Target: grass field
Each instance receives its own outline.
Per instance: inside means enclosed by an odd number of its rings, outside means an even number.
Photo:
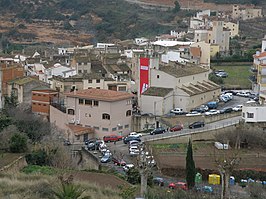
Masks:
[[[250,66],[250,65],[228,66],[225,65],[221,66],[213,66],[212,68],[216,70],[223,70],[227,72],[228,73],[228,77],[226,78],[224,78],[224,87],[230,89],[250,89],[252,85],[248,78],[248,77],[252,75],[250,71],[249,72]]]

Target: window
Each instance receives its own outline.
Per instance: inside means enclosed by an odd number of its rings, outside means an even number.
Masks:
[[[100,83],[100,79],[98,79],[97,78],[96,83]]]
[[[43,106],[46,106],[46,104],[43,104]]]
[[[92,100],[85,100],[85,105],[92,105]]]
[[[84,73],[87,73],[87,70],[84,70]]]
[[[99,106],[99,101],[94,101],[94,106]]]
[[[79,104],[84,104],[84,99],[79,99]]]
[[[96,87],[96,89],[100,89],[100,87]]]
[[[129,124],[125,125],[124,129],[125,128],[129,128]]]
[[[80,140],[80,136],[78,136],[80,135],[76,136],[77,140]]]
[[[126,86],[120,86],[122,87],[118,87],[118,91],[126,91]]]
[[[92,83],[92,80],[88,80],[88,83]]]
[[[68,109],[68,114],[70,115],[74,115],[75,113],[74,109]]]
[[[82,70],[78,70],[78,73],[82,73]]]
[[[33,105],[36,105],[36,103],[33,103]]]
[[[118,129],[115,127],[111,129],[113,130],[111,131],[116,131]]]
[[[131,100],[127,100],[127,103],[125,104],[129,105],[133,102]]]
[[[95,126],[94,127],[95,130],[99,130],[99,127]]]
[[[127,110],[126,112],[126,116],[131,116],[131,110]]]
[[[102,115],[102,119],[105,120],[110,120],[110,115],[106,113],[105,113],[103,114]]]
[[[159,77],[161,76],[157,75],[157,79],[159,79]]]
[[[254,118],[254,113],[247,113],[247,118]]]
[[[102,131],[109,131],[109,129],[107,128],[102,128]]]

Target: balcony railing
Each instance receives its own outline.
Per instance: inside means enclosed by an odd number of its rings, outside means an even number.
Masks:
[[[51,107],[52,106],[64,113],[66,113],[66,107],[64,105],[57,103],[51,103]]]

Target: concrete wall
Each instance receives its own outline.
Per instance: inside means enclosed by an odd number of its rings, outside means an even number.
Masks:
[[[84,169],[99,170],[100,168],[100,164],[98,159],[92,154],[88,151],[83,148],[82,148],[81,152],[82,156],[82,161],[80,165],[78,166],[81,168],[84,170]]]

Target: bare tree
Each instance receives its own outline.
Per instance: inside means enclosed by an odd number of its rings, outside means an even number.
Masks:
[[[229,199],[230,197],[229,186],[229,182],[230,176],[235,168],[238,166],[240,162],[240,158],[237,150],[223,150],[224,154],[218,157],[216,157],[215,162],[217,166],[219,172],[221,176],[222,185],[221,198],[222,199]]]
[[[147,157],[147,152],[145,143],[141,143],[143,144],[139,145],[139,150],[140,152],[137,158],[137,167],[140,173],[141,177],[141,189],[140,194],[144,199],[144,197],[147,192],[148,177],[151,173],[151,168],[152,166],[151,161],[153,160]]]

